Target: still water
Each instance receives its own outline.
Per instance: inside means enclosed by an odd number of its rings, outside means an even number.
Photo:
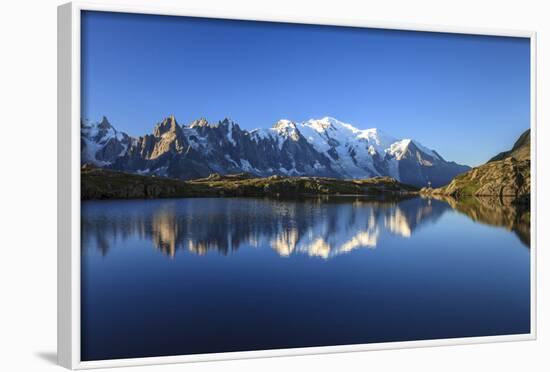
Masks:
[[[352,197],[328,199],[284,200],[242,198],[212,198],[123,201],[94,201],[82,203],[82,360],[92,360],[382,342],[530,333],[530,271],[529,228],[525,215],[510,207],[473,202],[463,205],[418,198],[399,201],[375,201]]]

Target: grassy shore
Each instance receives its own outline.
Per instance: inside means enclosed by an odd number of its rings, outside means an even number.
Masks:
[[[248,196],[291,197],[307,195],[358,195],[385,196],[412,195],[418,193],[418,188],[401,183],[390,177],[377,177],[359,180],[346,180],[316,177],[295,177],[275,176],[260,178],[245,174],[224,175],[213,174],[206,178],[185,181],[176,179],[132,174],[122,172],[91,167],[84,167],[81,172],[81,194],[83,200],[96,199],[133,199],[156,198],[193,197],[244,197]]]

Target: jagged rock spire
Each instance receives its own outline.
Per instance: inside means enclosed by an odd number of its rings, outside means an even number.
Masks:
[[[157,138],[168,132],[176,132],[180,130],[181,129],[176,120],[174,116],[175,115],[170,115],[170,116],[166,118],[161,122],[157,124],[156,125],[154,129],[154,134]]]
[[[205,119],[207,118],[200,118],[196,120],[195,120],[190,124],[190,128],[200,127],[204,127],[209,125],[209,122]]]
[[[111,127],[111,125],[108,120],[106,116],[102,116],[102,120],[101,121],[98,125],[98,128],[101,129],[107,129]]]

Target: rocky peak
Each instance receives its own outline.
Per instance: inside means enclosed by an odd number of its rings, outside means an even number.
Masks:
[[[196,120],[195,120],[190,124],[190,128],[203,127],[208,126],[209,124],[209,123],[205,118],[201,118]]]
[[[91,122],[87,120],[83,120],[81,124],[81,160],[82,164],[87,163],[93,164],[97,166],[105,166],[111,164],[120,156],[124,155],[130,146],[132,139],[126,133],[117,131],[110,123],[104,115],[100,122]]]
[[[83,132],[87,135],[94,141],[100,142],[105,141],[116,134],[116,131],[105,116],[103,116],[100,122],[92,122],[86,121],[82,123]]]
[[[241,129],[240,128],[237,123],[236,123],[232,120],[228,118],[225,118],[217,124],[221,127],[227,128],[228,131],[230,131],[235,127],[239,129]]]
[[[273,125],[272,128],[276,133],[284,138],[289,138],[294,141],[298,141],[300,137],[300,133],[295,123],[289,120],[283,119]]]
[[[525,160],[530,159],[530,128],[520,135],[518,139],[514,144],[511,150],[505,151],[500,153],[489,160],[488,163],[500,160],[504,160],[508,157],[512,157],[518,160]]]
[[[161,122],[157,124],[156,125],[154,129],[154,136],[156,137],[160,137],[166,133],[170,132],[175,133],[179,132],[181,129],[176,120],[173,114],[170,117],[166,118]]]
[[[108,120],[106,116],[103,116],[101,122],[99,122],[98,127],[99,130],[109,130],[107,129],[113,128],[112,127]]]
[[[293,122],[289,120],[286,119],[282,119],[278,121],[271,127],[274,129],[282,130],[285,129],[296,129],[296,124]]]
[[[313,128],[319,131],[323,131],[333,127],[340,122],[334,118],[327,116],[317,120],[311,118],[308,122]]]

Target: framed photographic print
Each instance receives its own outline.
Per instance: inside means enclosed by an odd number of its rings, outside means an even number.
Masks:
[[[58,116],[58,354],[60,364],[72,369],[504,341],[534,339],[536,327],[535,298],[536,210],[535,33],[370,23],[365,20],[312,19],[301,15],[285,18],[126,6],[74,2],[58,7]]]

